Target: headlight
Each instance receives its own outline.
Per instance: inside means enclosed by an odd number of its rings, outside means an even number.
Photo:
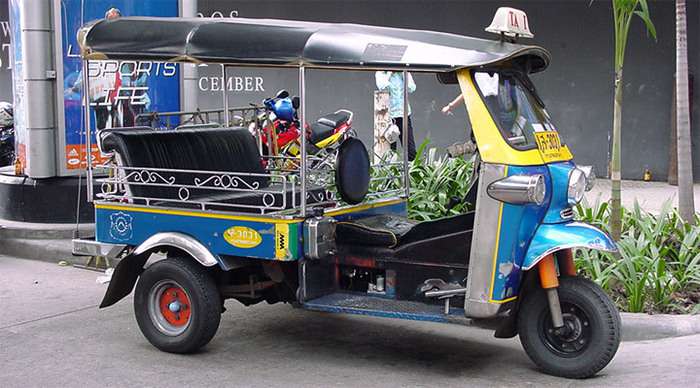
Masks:
[[[586,187],[586,179],[585,174],[581,169],[575,168],[570,171],[569,177],[567,197],[569,205],[575,205],[579,203],[583,198]]]
[[[540,175],[535,175],[535,184],[530,186],[531,188],[528,194],[531,201],[539,205],[543,203],[545,199],[546,189],[544,176]]]
[[[577,168],[583,171],[586,181],[585,191],[589,191],[594,187],[596,178],[596,175],[594,166],[580,166],[581,165],[577,166]]]
[[[545,180],[543,175],[514,175],[494,182],[489,185],[486,192],[493,198],[502,202],[517,204],[535,203],[540,205],[544,202],[546,194],[546,189]]]

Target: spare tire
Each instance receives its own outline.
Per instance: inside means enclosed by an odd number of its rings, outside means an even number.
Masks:
[[[338,192],[342,200],[350,204],[358,204],[364,200],[369,190],[370,174],[370,165],[368,152],[361,140],[351,137],[344,140],[339,147],[335,164],[335,181]]]

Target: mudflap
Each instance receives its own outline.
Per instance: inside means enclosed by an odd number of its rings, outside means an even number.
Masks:
[[[141,254],[139,255],[129,255],[123,258],[116,267],[113,273],[107,289],[99,308],[103,308],[108,307],[116,303],[131,293],[138,278],[144,269],[144,266],[150,254]]]

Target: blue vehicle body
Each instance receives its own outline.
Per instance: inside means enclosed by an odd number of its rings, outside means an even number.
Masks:
[[[563,214],[566,209],[573,216],[567,197],[568,182],[570,171],[576,167],[573,162],[560,162],[541,166],[508,166],[506,176],[540,174],[544,176],[547,189],[545,198],[542,205],[532,204],[521,205],[502,203],[498,222],[499,228],[493,265],[491,286],[489,294],[490,303],[504,303],[515,299],[519,292],[523,272],[532,268],[544,257],[559,250],[574,248],[588,248],[606,251],[617,251],[616,245],[606,233],[595,227],[581,222],[575,222],[572,216],[565,217]]]
[[[150,237],[158,233],[180,233],[190,237],[207,247],[212,254],[245,257],[267,260],[293,261],[303,258],[302,227],[304,220],[299,218],[285,219],[266,217],[257,215],[245,216],[179,209],[161,209],[123,204],[97,204],[95,208],[96,212],[96,240],[105,243],[139,246]],[[341,222],[376,214],[391,214],[406,215],[406,202],[402,200],[379,203],[357,208],[351,212],[337,211],[328,213]],[[234,234],[242,232],[254,236],[250,241],[239,241]]]

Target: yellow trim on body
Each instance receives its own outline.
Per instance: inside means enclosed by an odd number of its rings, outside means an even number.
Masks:
[[[257,222],[283,224],[289,224],[300,223],[305,220],[301,218],[285,219],[261,216],[255,216],[233,215],[201,211],[183,210],[165,209],[139,206],[135,205],[101,204],[95,204],[96,209],[131,211],[146,213],[199,217],[207,218],[233,220]],[[405,199],[397,199],[383,202],[372,203],[328,212],[324,215],[334,216],[376,208],[395,204],[405,202]]]
[[[383,202],[379,202],[362,205],[349,208],[345,209],[341,209],[327,212],[323,213],[327,216],[336,216],[349,213],[375,208],[392,205],[405,202],[407,201],[404,199],[394,199],[396,200],[391,200]]]
[[[562,146],[560,157],[543,156],[539,149],[517,150],[507,143],[494,121],[474,83],[472,75],[469,69],[457,70],[457,77],[464,99],[467,112],[478,147],[482,161],[489,163],[525,166],[540,165],[551,162],[571,160],[573,157],[567,146]]]
[[[489,302],[491,303],[500,304],[509,302],[514,300],[518,298],[517,296],[515,296],[502,300],[490,300]]]
[[[263,217],[232,215],[200,211],[175,210],[169,209],[163,209],[143,207],[131,205],[117,205],[95,204],[96,209],[131,211],[156,214],[161,214],[185,216],[220,219],[257,222],[283,224],[290,224],[303,222],[304,220],[300,218],[290,219],[284,219],[269,217]]]

